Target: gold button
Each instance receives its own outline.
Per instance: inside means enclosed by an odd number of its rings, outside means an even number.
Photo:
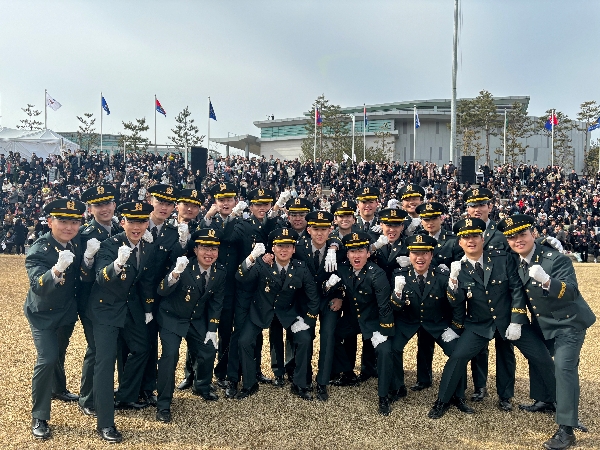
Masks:
[[[490,308],[490,311],[494,311],[494,308]]]
[[[536,306],[534,304],[533,309],[536,309]]]
[[[489,302],[487,303],[491,303],[491,299],[487,301]]]
[[[486,295],[490,294],[488,293],[490,292],[486,291]]]
[[[566,314],[566,318],[569,318],[571,316],[567,315]]]
[[[104,301],[101,299],[98,301],[101,303]]]
[[[536,317],[539,317],[539,314],[536,314]]]
[[[493,316],[493,319],[496,319],[496,316]]]

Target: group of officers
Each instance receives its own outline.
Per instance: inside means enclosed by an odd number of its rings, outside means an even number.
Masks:
[[[465,191],[466,217],[454,224],[452,232],[444,228],[445,205],[424,201],[424,189],[411,183],[401,189],[399,198],[378,211],[378,194],[372,186],[357,189],[354,200],[337,201],[329,211],[313,211],[313,204],[284,190],[279,196],[265,188],[248,193],[248,203],[238,200],[235,185],[220,182],[211,188],[212,205],[203,218],[197,219],[205,198],[199,191],[158,184],[148,189],[148,201],[116,204],[114,187],[105,184],[84,191],[80,200],[59,199],[44,206],[50,230],[29,248],[25,263],[30,284],[24,307],[37,352],[32,382],[32,435],[39,439],[49,439],[51,399],[76,402],[82,414],[96,417],[98,436],[111,443],[123,440],[114,420],[115,410],[156,407],[156,420],[170,423],[180,344],[186,338],[185,379],[176,387],[188,389],[206,401],[217,401],[220,387],[227,398],[243,399],[256,394],[261,383],[283,388],[289,382],[292,393],[305,400],[329,400],[328,385],[351,386],[376,376],[379,414],[390,415],[392,404],[407,395],[403,366],[403,349],[412,337],[418,335],[417,383],[409,388],[415,392],[431,387],[433,350],[437,343],[448,357],[441,379],[438,397],[427,416],[438,420],[452,405],[465,414],[475,413],[466,400],[467,367],[470,361],[474,390],[471,401],[482,401],[487,395],[488,343],[494,338],[496,351],[496,386],[499,408],[511,412],[515,378],[515,345],[529,361],[531,405],[518,406],[528,412],[554,412],[559,428],[544,445],[548,449],[566,449],[575,442],[574,429],[587,430],[578,420],[579,387],[578,360],[587,329],[596,318],[579,291],[573,266],[555,239],[535,240],[532,216],[515,215],[496,223],[488,218],[493,206],[493,193],[483,187]],[[87,342],[78,396],[68,391],[64,367],[66,350],[78,316]],[[260,372],[264,329],[269,329],[272,380]],[[317,320],[319,325],[318,371],[314,378],[311,365]],[[359,375],[355,373],[358,335],[363,340]],[[87,208],[93,219],[81,227],[81,218]],[[118,389],[114,389],[115,363],[118,375]],[[163,349],[158,355],[158,338]]]

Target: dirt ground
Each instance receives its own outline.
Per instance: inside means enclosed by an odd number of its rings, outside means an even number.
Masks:
[[[426,415],[436,397],[439,380],[446,357],[436,348],[434,364],[434,387],[418,393],[410,391],[408,397],[394,404],[392,413],[388,418],[377,415],[376,380],[370,380],[357,388],[330,388],[330,399],[327,403],[303,401],[291,395],[288,387],[281,389],[262,385],[258,394],[244,401],[226,400],[222,394],[218,402],[207,403],[188,392],[176,392],[172,407],[173,421],[169,424],[157,423],[153,407],[137,412],[117,413],[116,423],[125,438],[119,448],[136,449],[257,448],[298,449],[455,449],[521,449],[542,448],[542,443],[557,429],[552,415],[518,411],[518,403],[529,403],[527,362],[517,351],[517,378],[513,413],[502,412],[496,408],[494,351],[492,346],[490,353],[489,397],[483,402],[472,405],[477,414],[467,416],[453,407],[441,420],[429,420]],[[23,257],[1,255],[0,260],[0,328],[0,370],[3,388],[0,392],[0,441],[4,448],[25,449],[96,449],[110,446],[97,438],[94,418],[81,415],[76,405],[53,401],[51,425],[54,438],[45,442],[35,441],[30,434],[31,378],[35,355],[30,330],[21,308],[28,288]],[[600,373],[597,364],[600,353],[600,329],[596,323],[589,331],[582,351],[580,368],[581,388],[580,418],[590,429],[589,433],[577,433],[577,449],[600,449]],[[69,346],[66,365],[68,388],[73,392],[78,393],[81,365],[86,345],[82,328],[78,322]],[[580,290],[596,313],[600,316],[600,264],[576,264]],[[406,385],[412,385],[415,380],[416,342],[414,338],[405,351]],[[266,333],[263,357],[263,372],[271,374]],[[183,344],[176,379],[182,380],[185,348]],[[313,365],[316,374],[318,338],[315,342]],[[473,388],[469,378],[468,396]]]

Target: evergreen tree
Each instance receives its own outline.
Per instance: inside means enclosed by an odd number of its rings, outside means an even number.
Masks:
[[[151,141],[147,138],[143,137],[141,133],[148,131],[149,127],[146,123],[145,117],[140,119],[135,119],[135,122],[122,122],[125,132],[120,134],[119,142],[121,146],[125,144],[127,150],[136,152],[140,150],[145,151],[148,147]]]
[[[571,142],[570,132],[574,127],[572,120],[565,114],[559,111],[555,110],[555,114],[558,120],[558,124],[554,126],[554,165],[559,165],[566,169],[570,169],[574,167],[574,151]],[[553,110],[547,110],[545,116],[538,118],[538,126],[542,134],[552,138],[552,130],[545,129],[545,125]],[[548,160],[552,160],[551,154]]]
[[[93,113],[84,113],[83,117],[77,115],[77,118],[80,122],[78,131],[77,132],[78,142],[82,150],[86,150],[88,153],[94,147],[99,145],[100,138],[99,134],[95,132],[94,124],[96,119],[93,117]]]
[[[367,151],[367,159],[379,162],[384,161],[391,161],[395,148],[393,135],[391,133],[389,122],[386,122],[375,134],[374,147],[368,148]]]
[[[507,111],[506,136],[506,163],[513,165],[526,162],[526,151],[529,145],[522,142],[525,139],[533,134],[533,123],[531,119],[527,114],[527,109],[525,105],[518,102],[514,102],[511,109]],[[497,156],[495,160],[496,164],[501,164],[504,159],[504,149],[502,145],[494,151]],[[503,127],[500,131],[503,133]]]
[[[43,123],[35,118],[41,114],[41,110],[35,110],[35,106],[31,104],[27,104],[27,108],[20,108],[25,112],[28,117],[20,120],[21,125],[17,125],[17,129],[38,130],[42,130]]]
[[[170,130],[175,134],[168,138],[173,142],[177,149],[183,149],[202,144],[205,135],[199,136],[198,134],[199,130],[197,126],[194,125],[194,119],[190,118],[191,114],[187,105],[184,110],[179,113],[175,119],[176,123],[175,129]]]
[[[580,105],[580,110],[577,116],[577,120],[584,123],[576,128],[584,133],[584,174],[594,174],[597,172],[598,168],[597,164],[593,165],[588,165],[588,152],[591,148],[588,150],[589,133],[588,128],[598,120],[600,116],[600,106],[594,101],[586,101]],[[597,153],[595,157],[597,160]]]

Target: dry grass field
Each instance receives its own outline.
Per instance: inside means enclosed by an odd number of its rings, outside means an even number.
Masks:
[[[136,449],[248,448],[307,449],[470,449],[521,449],[542,448],[541,444],[556,430],[552,415],[527,413],[517,410],[507,414],[496,409],[493,350],[491,354],[489,386],[491,394],[483,403],[475,404],[476,415],[467,416],[453,408],[440,420],[429,420],[426,414],[436,398],[437,385],[446,358],[437,348],[434,362],[435,378],[434,387],[418,393],[410,391],[408,397],[396,403],[389,418],[377,415],[376,379],[355,388],[330,388],[330,402],[305,402],[291,395],[288,388],[282,389],[262,385],[258,394],[244,401],[221,399],[214,403],[206,403],[189,392],[176,392],[172,407],[173,423],[161,424],[154,419],[155,410],[150,408],[139,412],[117,413],[116,424],[125,437],[119,448]],[[35,442],[30,433],[30,413],[31,377],[35,354],[29,327],[21,309],[28,288],[23,256],[0,256],[0,369],[2,384],[0,392],[0,441],[3,448],[20,449],[94,449],[110,447],[98,438],[95,432],[95,419],[81,415],[76,405],[53,401],[51,425],[54,438],[45,442]],[[577,432],[578,449],[600,449],[600,364],[600,327],[596,325],[589,330],[582,354],[580,369],[581,381],[580,418],[591,429],[589,434]],[[582,294],[600,316],[600,264],[578,264],[576,269]],[[86,348],[82,327],[77,323],[68,351],[66,366],[69,390],[78,392],[81,363]],[[517,383],[514,404],[529,403],[527,363],[517,351]],[[406,382],[410,386],[415,380],[415,340],[405,350]],[[270,374],[270,358],[265,350],[263,372]],[[182,379],[182,361],[186,351],[183,345],[177,378]],[[316,350],[313,367],[316,373]],[[469,396],[472,387],[469,379]]]

